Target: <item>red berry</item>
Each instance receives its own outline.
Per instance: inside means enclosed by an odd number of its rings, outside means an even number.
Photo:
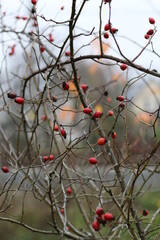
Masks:
[[[111,26],[111,23],[107,23],[104,27],[105,32],[106,31],[110,30]]]
[[[117,98],[116,99],[121,102],[124,101],[124,97],[122,96],[117,96]]]
[[[108,111],[108,116],[113,116],[114,114],[115,113],[111,110]]]
[[[107,99],[108,104],[109,103],[111,103],[111,98],[109,96]]]
[[[40,50],[42,54],[45,50],[46,49],[42,46],[40,46]]]
[[[25,16],[22,17],[23,20],[27,20],[27,17]]]
[[[104,38],[108,39],[109,37],[109,35],[106,31],[104,34]]]
[[[70,56],[70,52],[68,51],[66,51],[65,54],[65,56],[68,56],[66,57]]]
[[[97,142],[98,145],[104,145],[106,142],[105,138],[99,138]]]
[[[17,96],[18,95],[14,92],[10,92],[8,93],[7,94],[8,98],[15,99]]]
[[[120,102],[119,105],[119,107],[124,108],[125,106],[126,105],[122,102]]]
[[[14,101],[19,104],[23,104],[24,102],[24,98],[20,97],[16,97]]]
[[[35,5],[36,5],[37,1],[38,0],[31,0],[32,4]]]
[[[29,33],[30,36],[31,34],[31,37],[34,33],[34,31],[32,29]]]
[[[64,90],[69,90],[69,83],[67,82],[63,82],[62,87]]]
[[[104,213],[104,212],[103,208],[99,207],[101,208],[97,208],[96,213],[99,217],[103,215]]]
[[[71,195],[72,194],[72,190],[69,186],[66,190],[67,195]]]
[[[48,160],[50,160],[50,161],[54,160],[55,157],[53,155],[49,155]]]
[[[43,158],[42,158],[45,163],[48,159],[48,156],[43,156]]]
[[[113,0],[104,0],[104,4],[109,3]]]
[[[42,121],[46,121],[47,118],[46,115],[42,115],[41,118]]]
[[[62,209],[64,208],[60,209],[61,214],[64,214],[64,209]]]
[[[142,215],[145,216],[149,215],[148,214],[148,209],[147,211],[146,209],[142,211]]]
[[[33,21],[35,22],[31,25],[34,27],[37,27],[38,26],[38,22],[37,21]]]
[[[60,131],[62,136],[66,139],[66,132],[62,127]]]
[[[149,39],[151,37],[147,34],[145,34],[144,37],[145,39]]]
[[[85,84],[81,84],[81,86],[80,86],[82,89],[85,94],[86,92],[88,88],[89,87]]]
[[[113,34],[117,33],[118,31],[119,30],[115,28],[111,28],[110,32]]]
[[[154,31],[153,29],[149,29],[147,33],[147,35],[153,35]]]
[[[8,167],[4,166],[3,165],[2,170],[4,173],[8,173],[9,171]]]
[[[64,6],[63,7],[62,5],[61,10],[64,10]]]
[[[12,56],[13,55],[15,51],[13,50],[12,49],[10,53],[9,51],[9,56]]]
[[[32,16],[32,19],[36,21],[37,21],[37,17],[36,16]]]
[[[56,124],[53,129],[53,130],[57,132],[59,129],[59,128]]]
[[[92,225],[92,226],[95,231],[99,231],[100,227],[100,226],[99,222],[95,220]]]
[[[52,33],[50,33],[49,36],[49,41],[51,42],[55,41],[54,40],[52,36]]]
[[[104,217],[107,221],[111,221],[115,219],[114,218],[113,214],[109,213],[106,213],[105,212]]]
[[[84,108],[83,111],[83,113],[88,114],[89,114],[93,111],[89,108]]]
[[[116,132],[111,132],[111,138],[115,139],[116,137]]]
[[[120,69],[121,67],[122,72],[123,71],[127,69],[127,65],[125,64],[121,64]]]
[[[106,218],[105,220],[104,215],[100,216],[96,216],[96,220],[97,220],[99,224],[101,224],[105,225],[106,223]]]
[[[149,23],[151,24],[155,24],[155,19],[151,17],[149,19]]]
[[[93,118],[94,119],[103,117],[102,116],[102,112],[98,111],[96,111],[93,115],[92,119]]]
[[[11,56],[15,53],[15,49],[16,45],[15,44],[11,47],[11,51],[9,53],[10,57]]]
[[[98,162],[96,158],[92,157],[89,159],[89,163],[94,165],[98,163],[96,162]]]

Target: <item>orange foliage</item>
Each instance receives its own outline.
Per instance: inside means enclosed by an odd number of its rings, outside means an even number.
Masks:
[[[142,112],[142,113],[137,114],[137,118],[135,119],[135,123],[138,124],[139,122],[140,121],[148,124],[152,124],[155,118],[154,116],[151,116],[147,113]]]
[[[72,82],[74,81],[69,81],[69,87],[70,85],[69,89],[72,93],[73,94],[76,96],[78,95],[78,93],[74,83]]]
[[[95,106],[94,110],[97,111],[103,112],[103,108],[102,105],[99,104]]]
[[[122,77],[124,76],[120,73],[117,73],[113,75],[112,78],[113,81],[118,81],[119,79],[120,82],[124,82],[126,80]]]
[[[92,75],[94,75],[96,72],[98,68],[98,64],[96,63],[94,63],[90,65],[89,69],[89,73]]]
[[[99,39],[97,39],[93,41],[91,45],[91,46],[98,54],[102,53],[100,51],[100,46]],[[102,43],[102,48],[104,53],[106,53],[110,47],[109,45],[103,42]]]

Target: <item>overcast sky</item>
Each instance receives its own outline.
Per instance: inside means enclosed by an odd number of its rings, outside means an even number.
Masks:
[[[148,17],[154,17],[156,21],[157,30],[158,30],[153,40],[154,47],[156,51],[160,54],[160,32],[160,5],[158,0],[136,0],[132,1],[126,0],[112,0],[112,15],[111,20],[114,27],[118,28],[117,40],[123,52],[128,58],[132,59],[137,55],[141,48],[136,45],[135,43],[131,42],[123,37],[121,36],[126,36],[144,47],[147,42],[144,38],[144,35],[151,26],[148,21]],[[66,20],[70,17],[71,6],[72,0],[38,0],[37,11],[39,15],[43,14],[47,19],[51,18],[60,21]],[[98,31],[99,25],[98,18],[99,10],[99,6],[102,0],[89,0],[86,4],[84,9],[76,25],[90,31],[95,26],[95,32]],[[5,11],[10,15],[15,14],[16,11],[22,14],[28,14],[24,7],[18,8],[21,2],[22,1],[16,0],[0,0],[4,11]],[[155,56],[146,52],[135,62],[148,68],[153,59],[153,68],[159,68],[160,64],[159,59]],[[104,26],[108,19],[108,8],[107,4],[103,7],[102,25]],[[59,32],[59,39],[63,38],[63,32],[64,36],[68,31],[68,29]],[[109,39],[104,41],[112,45],[114,49],[115,46],[110,38]],[[30,5],[30,0],[23,0],[22,2],[27,5]],[[12,24],[14,22],[8,18],[8,24]],[[65,6],[63,11],[60,10],[61,6]],[[82,1],[77,0],[77,6]],[[150,45],[147,49],[151,49]],[[111,54],[114,54],[111,50]]]

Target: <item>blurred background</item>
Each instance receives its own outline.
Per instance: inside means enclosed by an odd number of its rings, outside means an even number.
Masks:
[[[20,94],[22,92],[23,78],[27,77],[25,64],[27,58],[25,51],[30,53],[33,70],[44,67],[52,61],[52,52],[56,58],[60,51],[57,46],[62,44],[68,33],[68,25],[65,23],[58,27],[56,22],[65,22],[70,18],[72,0],[50,0],[46,1],[38,0],[36,7],[37,17],[28,23],[32,8],[32,4],[27,0],[21,1],[1,0],[1,29],[0,52],[1,70],[0,74],[1,88],[1,97],[0,101],[1,109],[5,106],[18,117],[20,113],[19,108],[13,104],[6,96],[7,92],[11,90]],[[113,125],[112,119],[105,120],[108,110],[113,109],[116,117],[117,111],[117,96],[123,94],[127,100],[123,111],[127,111],[127,119],[128,135],[131,142],[130,147],[131,154],[126,163],[130,161],[137,161],[151,150],[156,141],[154,137],[156,130],[156,137],[160,138],[159,118],[156,123],[156,129],[149,127],[155,121],[160,102],[160,84],[158,78],[143,74],[129,67],[126,72],[122,72],[118,63],[102,60],[97,63],[92,61],[77,63],[78,75],[82,84],[87,84],[88,88],[86,95],[95,110],[104,112],[103,128],[109,132]],[[160,54],[159,50],[160,28],[160,6],[157,0],[136,0],[131,2],[126,0],[112,0],[112,10],[111,19],[112,25],[118,29],[116,36],[120,49],[127,58],[132,60],[146,45],[147,41],[144,37],[145,33],[152,27],[147,19],[152,16],[156,21],[156,33],[151,43],[135,63],[160,73]],[[83,31],[89,37],[79,36],[75,42],[75,56],[94,54],[100,54],[99,42],[97,38],[99,30],[99,8],[102,1],[89,0],[86,5],[77,23],[74,34],[78,35]],[[11,217],[16,220],[22,213],[23,198],[25,198],[25,222],[38,229],[52,230],[49,208],[33,196],[32,192],[28,191],[26,196],[20,192],[16,195],[8,212],[2,213],[3,217]],[[159,178],[160,178],[158,171],[148,181],[142,196],[137,197],[136,203],[140,213],[143,208],[150,210],[146,220],[147,223],[156,209],[160,207]],[[76,99],[77,93],[71,77],[70,84],[72,93],[70,101],[63,105],[63,109],[58,111],[59,121],[71,134],[70,125],[84,118],[81,105],[77,105]],[[63,239],[65,238],[40,234],[27,230],[20,226],[7,222],[0,222],[0,236],[5,240],[11,239],[15,240],[54,239]],[[54,121],[45,110],[39,110],[40,127],[38,131],[38,142],[41,147],[40,154],[44,155],[52,149],[56,158],[59,152],[48,143],[52,138],[45,133],[49,133]],[[7,111],[0,111],[0,125],[3,130],[15,148],[18,143],[14,140],[17,138],[16,125],[14,119]],[[68,201],[67,208],[68,216],[77,228],[82,230],[85,226],[74,201]],[[102,35],[104,53],[110,55],[121,57],[112,38],[104,39]],[[118,147],[123,149],[125,131],[123,118],[119,119],[115,129],[119,137],[116,143]],[[39,91],[36,90],[36,82],[34,87],[26,91],[26,98],[31,99],[30,90],[35,97],[43,89],[45,84],[39,75]],[[76,127],[73,135],[74,139],[81,135],[81,129],[87,130],[90,125],[89,120],[87,125],[82,123]],[[102,9],[102,34],[109,15],[107,3]],[[36,116],[34,109],[26,107],[26,114],[31,127]],[[9,157],[2,147],[0,156],[1,165],[5,164]],[[25,135],[21,134],[21,140],[20,151],[23,151],[26,144]],[[10,176],[1,173],[1,189]],[[63,99],[57,87],[53,92],[60,103]],[[150,175],[148,170],[137,183],[137,187],[142,184],[144,178]],[[88,165],[82,162],[79,171],[88,171]],[[93,144],[98,140],[96,132],[91,140]],[[113,203],[109,203],[105,208],[114,210]],[[156,228],[160,221],[159,214],[154,223]],[[59,76],[55,72],[53,78],[55,82],[59,80]],[[46,46],[43,56],[39,46]],[[16,45],[14,55],[10,55],[14,45]],[[62,61],[66,61],[68,56],[62,55]],[[125,182],[129,179],[129,171],[125,176]],[[129,237],[125,231],[123,235],[124,240]],[[64,51],[69,51],[69,41]],[[20,175],[17,180],[17,185],[22,180]],[[45,122],[41,117],[45,115],[48,118]],[[82,1],[77,1],[77,9],[78,9]],[[102,155],[101,160],[102,169],[104,163]],[[33,39],[28,40],[28,35],[32,35]],[[103,231],[109,232],[109,225],[107,228]],[[157,161],[159,150],[154,160]],[[90,151],[85,151],[87,157]],[[107,177],[112,180],[112,174]],[[94,201],[92,207],[97,207]],[[75,115],[74,111],[81,111]],[[5,199],[1,198],[1,205]],[[81,147],[86,143],[82,141]],[[59,143],[62,141],[57,136]],[[93,29],[93,35],[89,34]],[[71,67],[65,67],[69,71]],[[5,144],[1,138],[1,144]],[[55,22],[49,21],[52,18]],[[20,124],[20,119],[16,121]],[[115,189],[115,194],[119,192]],[[77,159],[72,156],[74,161]],[[22,29],[25,34],[21,33]]]

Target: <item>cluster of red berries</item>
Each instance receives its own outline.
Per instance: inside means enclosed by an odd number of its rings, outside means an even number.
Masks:
[[[101,111],[97,111],[93,114],[92,119],[97,119],[102,117],[103,113]],[[92,109],[88,107],[83,109],[83,113],[87,114],[91,114],[92,113]]]
[[[25,20],[24,21],[28,19],[28,17],[24,16],[20,17],[22,16],[17,15],[15,18],[18,20],[23,19],[21,20]]]
[[[65,129],[62,127],[61,126],[60,132],[62,136],[66,139],[67,134]],[[58,125],[54,125],[53,129],[56,133],[57,131],[58,133],[59,129]]]
[[[122,108],[126,107],[125,106],[123,102],[125,98],[124,97],[120,95],[119,97],[118,95],[116,99],[121,103],[118,105]],[[92,119],[94,119],[102,117],[102,113],[101,111],[97,111],[93,114]],[[100,138],[99,140],[98,138],[97,144],[100,145],[104,145],[106,143],[106,139],[104,138]],[[83,113],[87,114],[91,114],[92,113],[92,109],[88,107],[83,109]],[[93,158],[90,158],[89,161],[92,164],[97,164],[97,159]],[[111,134],[111,138],[114,139],[115,139],[117,135],[115,131],[112,131]],[[108,116],[112,117],[114,114],[115,113],[111,110],[108,111]]]
[[[54,160],[55,157],[53,155],[49,155],[49,156],[46,155],[42,157],[44,163],[45,162],[49,160],[50,161]]]
[[[108,212],[106,214],[103,209],[103,207],[102,209],[101,207],[97,209],[96,212],[96,219],[93,223],[92,226],[95,231],[99,231],[100,229],[100,225],[101,223],[104,227],[105,225],[107,222],[107,221],[110,222],[115,220],[115,218],[113,214]]]
[[[151,35],[152,36],[154,33],[154,29],[149,29],[145,35],[144,36],[145,39],[149,39]],[[151,17],[149,19],[149,23],[151,24],[155,24],[155,19]]]
[[[112,25],[109,21],[104,27],[105,32],[103,36],[104,36],[104,38],[108,39],[109,38],[109,34],[108,32],[109,30],[111,34],[114,34],[119,30],[113,27],[112,26]]]
[[[116,98],[120,103],[119,102],[119,107],[123,109],[125,106],[124,102],[122,102],[126,99],[122,96],[117,96],[117,98]]]
[[[61,126],[60,133],[66,140],[66,138],[67,134],[65,129],[62,127]],[[53,129],[56,133],[57,131],[58,133],[59,129],[58,125],[54,125]],[[42,115],[41,118],[42,121],[46,121],[47,120],[47,116],[46,115]],[[45,159],[48,160],[53,160],[51,159]]]
[[[24,103],[24,98],[22,97],[18,97],[16,93],[14,92],[10,92],[7,94],[8,98],[13,99],[14,99],[14,100],[17,104],[21,104],[20,105]]]
[[[67,134],[65,129],[62,127],[61,126],[60,132],[62,136],[66,139]],[[54,125],[53,129],[56,133],[57,131],[58,133],[59,129],[58,125]]]

